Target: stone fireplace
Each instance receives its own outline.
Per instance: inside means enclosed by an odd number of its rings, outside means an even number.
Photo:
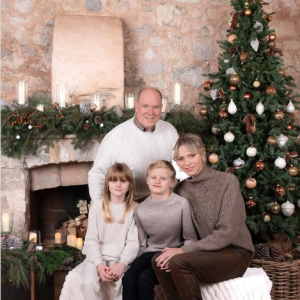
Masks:
[[[75,150],[72,145],[73,136],[71,135],[54,143],[54,147],[48,150],[44,147],[39,148],[36,156],[31,153],[18,159],[9,158],[2,156],[1,163],[1,208],[2,212],[13,212],[13,230],[12,234],[24,238],[28,238],[28,230],[39,229],[35,226],[49,227],[44,229],[44,233],[49,235],[58,224],[59,219],[63,205],[59,204],[60,201],[65,201],[66,197],[57,195],[73,195],[73,199],[77,197],[86,197],[88,194],[88,172],[92,166],[99,144],[96,139],[91,139],[84,148]],[[55,209],[57,213],[56,225],[49,216],[55,214]],[[48,224],[40,221],[47,216]],[[40,206],[44,199],[46,205]],[[55,205],[51,199],[57,200]]]

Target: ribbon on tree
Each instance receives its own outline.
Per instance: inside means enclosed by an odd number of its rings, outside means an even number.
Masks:
[[[237,26],[238,22],[238,15],[241,15],[242,14],[241,10],[240,12],[235,12],[232,18],[231,25],[231,33],[233,33]]]
[[[224,97],[225,94],[222,88],[220,88],[219,87],[218,92],[221,98]]]
[[[227,52],[234,51],[233,55],[236,55],[237,49],[240,47],[238,46],[234,46],[236,47],[227,48],[226,50]]]
[[[255,123],[256,119],[254,115],[252,114],[247,114],[245,118],[243,120],[244,123],[246,123],[246,128],[247,134],[254,134],[256,130],[256,126]]]
[[[285,159],[287,163],[290,158],[294,158],[298,157],[298,152],[296,151],[288,152],[287,150],[286,155]]]
[[[283,56],[283,51],[281,49],[277,48],[272,48],[269,50],[269,54],[270,56],[276,53],[277,50],[277,54],[278,52],[280,56]]]

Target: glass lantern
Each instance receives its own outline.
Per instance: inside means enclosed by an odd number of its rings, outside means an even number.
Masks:
[[[12,232],[13,218],[13,214],[11,213],[2,213],[1,216],[1,234],[4,235],[8,235]]]
[[[19,105],[26,106],[27,104],[27,99],[28,87],[27,82],[23,81],[19,81],[16,85],[16,92],[17,102]]]
[[[64,108],[68,106],[69,102],[69,89],[67,84],[57,84],[56,87],[56,101],[59,105],[60,108]]]
[[[91,109],[95,108],[97,110],[101,110],[102,106],[104,105],[104,101],[99,92],[95,92],[94,96],[91,99]]]
[[[134,100],[135,102],[134,95],[132,94],[126,94],[125,97],[125,108],[128,109],[134,109]]]
[[[40,244],[41,242],[41,235],[39,230],[31,230],[29,233],[29,241],[34,243],[36,244]]]

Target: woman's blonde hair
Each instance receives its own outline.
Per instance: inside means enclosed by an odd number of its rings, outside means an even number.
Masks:
[[[109,182],[115,180],[125,180],[129,182],[129,187],[126,193],[125,197],[126,207],[125,212],[121,220],[117,221],[123,224],[132,206],[134,197],[133,178],[132,172],[126,164],[122,163],[114,163],[108,170],[106,174],[104,186],[103,200],[102,207],[102,213],[105,222],[110,223],[114,221],[111,215],[109,208],[110,195],[109,186]]]
[[[170,171],[171,179],[174,180],[175,180],[176,171],[175,170],[171,163],[165,160],[158,160],[153,162],[148,166],[147,173],[147,177],[150,170],[161,168],[166,169]]]
[[[174,160],[176,161],[178,157],[178,151],[180,146],[184,146],[191,152],[195,154],[200,154],[204,163],[206,164],[206,149],[204,144],[202,140],[199,136],[195,134],[188,133],[186,134],[182,134],[178,139],[173,149],[174,151]]]

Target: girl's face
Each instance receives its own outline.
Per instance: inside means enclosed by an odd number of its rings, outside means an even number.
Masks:
[[[174,186],[175,181],[171,178],[170,170],[163,168],[158,168],[149,171],[147,177],[147,183],[152,194],[161,195],[167,195],[168,198],[168,196],[170,191],[170,187]]]
[[[109,181],[108,185],[111,196],[120,197],[124,197],[125,200],[125,196],[129,188],[129,181],[125,180],[127,179],[123,179],[117,178],[119,179],[114,179]]]
[[[192,177],[193,177],[199,174],[203,168],[204,164],[200,153],[197,154],[190,152],[190,150],[183,145],[178,148],[178,156],[176,160],[177,163],[180,168],[188,175]]]

